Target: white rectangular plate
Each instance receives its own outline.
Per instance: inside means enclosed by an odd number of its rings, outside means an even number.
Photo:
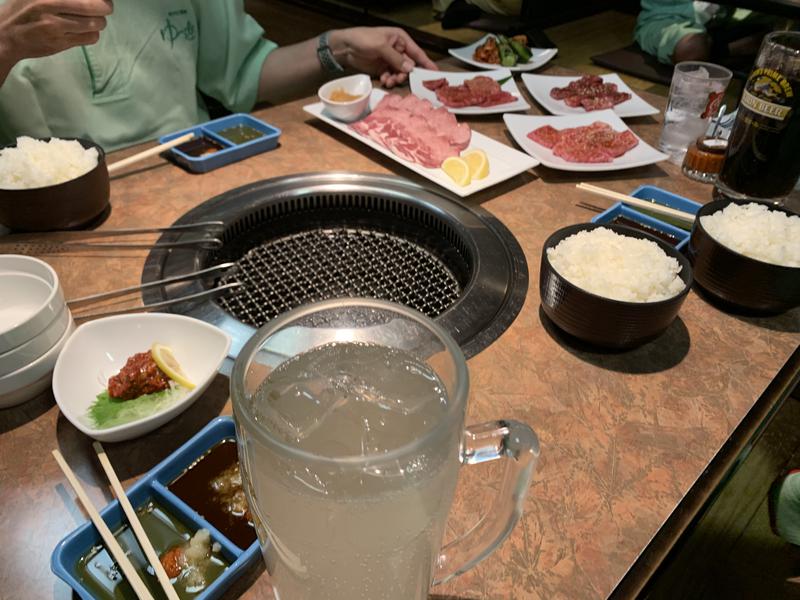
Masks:
[[[454,114],[477,115],[503,113],[530,109],[530,105],[524,100],[509,70],[505,68],[482,72],[449,72],[437,71],[419,68],[415,68],[410,74],[409,81],[411,92],[418,97],[429,100],[436,107],[445,105],[437,99],[436,92],[425,87],[423,82],[436,79],[445,78],[450,85],[455,86],[463,84],[467,80],[482,75],[498,81],[510,78],[501,85],[501,89],[513,95],[517,101],[486,107],[475,106],[455,108],[446,107],[448,111]]]
[[[318,102],[304,107],[305,111],[360,141],[368,146],[459,196],[464,197],[499,183],[537,166],[539,162],[530,156],[481,134],[473,131],[468,149],[482,149],[489,157],[489,175],[483,179],[475,180],[466,186],[459,186],[442,170],[429,168],[400,158],[384,147],[370,139],[359,134],[346,123],[334,119],[327,114],[322,103]],[[374,108],[386,92],[374,88],[370,100],[370,109]]]
[[[606,122],[618,133],[629,129],[626,125],[611,109],[577,115],[555,116],[504,115],[504,120],[511,135],[520,147],[547,167],[561,170],[572,171],[597,172],[619,170],[649,165],[667,159],[668,155],[660,152],[647,144],[639,138],[639,144],[621,156],[608,163],[577,163],[567,161],[555,155],[552,150],[533,141],[527,137],[528,133],[542,126],[549,125],[559,130],[574,127],[589,125],[596,121]]]
[[[487,69],[495,69],[501,67],[500,65],[473,60],[474,51],[481,45],[493,34],[488,34],[471,45],[448,50],[450,54],[463,62],[472,66]],[[532,54],[531,60],[526,63],[519,63],[512,67],[506,67],[513,71],[530,71],[541,67],[555,57],[558,51],[556,48],[529,48]]]
[[[582,107],[570,107],[562,100],[556,100],[550,96],[550,91],[556,87],[566,87],[570,82],[578,80],[582,76],[559,76],[524,74],[522,76],[523,82],[535,100],[551,113],[557,115],[580,115],[596,113],[600,111],[587,111]],[[659,110],[646,102],[640,97],[615,73],[601,75],[605,83],[616,83],[619,92],[626,92],[631,94],[631,98],[615,106],[612,110],[620,117],[635,117],[659,114]]]

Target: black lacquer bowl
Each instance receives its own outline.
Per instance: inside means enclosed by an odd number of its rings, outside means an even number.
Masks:
[[[714,201],[705,205],[698,211],[688,246],[688,253],[693,265],[695,279],[701,288],[724,303],[756,313],[775,314],[784,312],[800,305],[800,267],[790,267],[767,263],[741,254],[716,241],[701,224],[701,217],[718,212],[731,203],[743,205],[752,202],[726,199]],[[789,210],[765,203],[769,209],[793,215]],[[800,244],[800,239],[795,242]]]
[[[560,328],[569,334],[592,345],[620,350],[634,348],[654,339],[664,332],[675,319],[687,295],[692,283],[692,270],[688,260],[672,246],[651,235],[625,226],[589,223],[569,226],[555,232],[545,242],[542,252],[540,275],[540,292],[542,307],[546,315]],[[619,234],[653,241],[669,256],[679,261],[681,269],[679,274],[685,285],[681,292],[671,298],[654,302],[633,302],[610,299],[586,291],[571,283],[555,271],[547,256],[547,249],[555,246],[564,239],[581,231],[587,231],[603,226]]]
[[[86,173],[72,180],[44,187],[23,189],[0,189],[0,223],[15,231],[36,232],[78,228],[91,222],[105,210],[109,204],[110,186],[105,154],[102,148],[93,142],[83,139],[76,139],[85,148],[95,147],[98,152],[98,164]],[[46,141],[50,138],[39,138]]]

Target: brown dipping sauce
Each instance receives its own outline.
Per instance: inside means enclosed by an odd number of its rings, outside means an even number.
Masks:
[[[679,241],[675,236],[638,222],[621,215],[617,215],[611,222],[613,224],[617,224],[627,226],[632,228],[652,235],[673,246],[677,245]]]
[[[247,549],[256,539],[256,533],[251,518],[243,488],[239,466],[236,442],[232,439],[227,439],[220,442],[190,466],[176,479],[167,488],[179,497],[202,516],[240,548]]]
[[[352,95],[347,92],[342,88],[336,88],[330,93],[329,98],[331,101],[338,102],[347,102],[351,101],[356,100],[362,97],[364,95]]]
[[[206,137],[201,137],[200,138],[196,138],[177,146],[176,149],[192,157],[198,157],[215,153],[224,149],[222,145],[217,142]]]

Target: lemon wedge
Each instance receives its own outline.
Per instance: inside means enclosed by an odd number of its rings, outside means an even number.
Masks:
[[[465,186],[469,184],[471,180],[470,168],[467,162],[460,157],[449,157],[443,162],[441,167],[447,175],[451,177],[456,184],[460,186]]]
[[[470,172],[471,179],[482,179],[489,175],[489,162],[488,157],[485,152],[479,149],[465,151],[460,157],[468,164]]]
[[[158,343],[154,343],[151,348],[151,355],[154,361],[157,365],[168,377],[187,389],[193,389],[196,385],[189,380],[178,363],[171,349],[167,346]]]

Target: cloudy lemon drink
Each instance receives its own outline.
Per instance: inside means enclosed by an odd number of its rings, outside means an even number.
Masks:
[[[426,598],[457,476],[460,427],[452,427],[446,388],[430,366],[406,351],[369,343],[332,341],[296,355],[275,367],[250,397],[248,411],[273,442],[265,445],[248,427],[240,428],[240,453],[265,558],[275,592],[282,600],[367,598],[377,600]]]

